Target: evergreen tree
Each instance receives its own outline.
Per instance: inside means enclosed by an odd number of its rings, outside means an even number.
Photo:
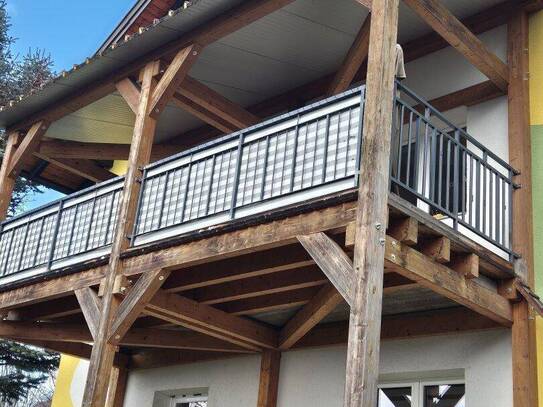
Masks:
[[[8,406],[23,405],[30,405],[26,402],[35,397],[35,395],[56,370],[59,362],[59,355],[14,342],[1,340],[0,345],[0,404]],[[15,39],[9,35],[10,22],[6,7],[6,0],[0,0],[0,104],[4,105],[20,96],[25,95],[40,88],[53,77],[51,57],[42,52],[30,50],[22,59],[12,53],[12,49]],[[14,213],[21,205],[28,194],[38,192],[37,186],[32,182],[23,178],[19,178],[16,183],[12,201],[10,205],[10,214]],[[5,131],[0,131],[0,157],[3,157],[6,139]]]

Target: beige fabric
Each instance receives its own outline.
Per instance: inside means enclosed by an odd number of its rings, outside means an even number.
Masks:
[[[406,77],[405,67],[404,60],[404,54],[401,45],[397,44],[396,45],[396,62],[395,75],[397,79],[405,79]]]

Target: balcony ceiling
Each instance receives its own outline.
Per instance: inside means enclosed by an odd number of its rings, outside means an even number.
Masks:
[[[228,98],[244,106],[257,103],[335,71],[340,65],[368,11],[353,0],[298,0],[288,6],[238,31],[207,47],[191,71],[191,75]],[[198,0],[186,9],[166,18],[155,26],[99,56],[92,57],[90,61],[56,80],[37,93],[0,112],[0,125],[8,127],[60,100],[73,92],[97,81],[137,58],[239,4],[241,0]],[[53,123],[47,133],[46,137],[92,142],[130,143],[134,115],[119,94],[112,94]],[[169,105],[159,121],[156,138],[157,143],[175,138],[192,129],[202,126],[202,121],[175,107]],[[401,3],[399,37],[402,43],[427,33],[432,30]],[[501,2],[501,0],[443,0],[447,7],[459,18],[469,16]]]

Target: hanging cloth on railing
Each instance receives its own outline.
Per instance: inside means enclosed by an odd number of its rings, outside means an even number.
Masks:
[[[400,122],[400,112],[394,107],[394,115],[396,116],[394,122],[394,128],[392,129],[391,150],[391,165],[390,169],[392,177],[397,177],[400,170],[398,167],[398,155],[401,154],[401,148],[402,140],[399,139],[400,127],[404,124]],[[395,63],[395,78],[398,80],[402,80],[406,78],[403,49],[399,44],[396,44]],[[396,184],[394,187],[396,193],[400,192]],[[399,97],[399,90],[397,90],[396,96]]]
[[[406,75],[403,50],[400,44],[396,44],[396,54],[395,73],[395,77],[400,80],[405,79]]]

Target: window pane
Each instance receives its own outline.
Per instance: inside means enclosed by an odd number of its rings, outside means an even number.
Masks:
[[[412,395],[411,392],[411,387],[404,387],[402,388],[387,388],[379,389],[378,403],[378,407],[412,407],[411,400]]]
[[[465,384],[458,384],[456,385],[443,385],[425,386],[424,391],[424,407],[465,407]]]

